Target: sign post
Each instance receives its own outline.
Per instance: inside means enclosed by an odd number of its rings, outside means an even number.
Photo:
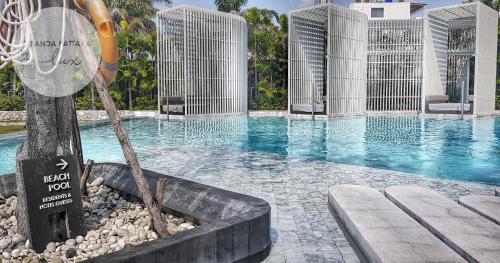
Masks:
[[[84,234],[84,229],[82,223],[82,211],[83,207],[79,184],[80,174],[77,159],[74,155],[70,155],[44,159],[26,160],[21,161],[21,169],[24,181],[24,186],[26,190],[26,204],[30,242],[34,250],[39,253],[44,251],[48,243],[53,242],[60,242]]]

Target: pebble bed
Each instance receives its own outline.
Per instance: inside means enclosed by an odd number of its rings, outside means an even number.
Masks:
[[[151,219],[148,212],[141,203],[126,201],[119,193],[104,185],[102,178],[98,178],[90,184],[87,184],[88,196],[83,196],[84,216],[84,225],[88,231],[85,236],[79,236],[61,243],[57,242],[49,243],[44,253],[38,254],[30,248],[29,240],[17,233],[17,220],[15,214],[17,203],[17,197],[4,198],[0,195],[0,258],[2,263],[34,263],[49,262],[53,263],[76,262],[103,255],[145,242],[158,239],[158,235],[153,230]],[[168,214],[163,214],[164,219],[167,223],[167,230],[170,236],[197,227],[193,222]]]

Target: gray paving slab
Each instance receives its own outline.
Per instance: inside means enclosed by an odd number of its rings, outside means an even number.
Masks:
[[[459,202],[460,204],[475,212],[479,214],[498,225],[500,225],[500,198],[496,196],[476,195],[470,195],[459,198]]]
[[[375,189],[363,186],[349,185],[338,185],[330,188],[328,198],[330,207],[333,209],[351,237],[365,256],[371,262],[467,262],[450,248],[408,215],[391,202]]]
[[[500,227],[487,219],[460,205],[456,202],[443,196],[437,192],[429,189],[417,186],[394,186],[386,189],[385,194],[392,201],[452,248],[463,257],[470,262],[499,262],[500,256]]]

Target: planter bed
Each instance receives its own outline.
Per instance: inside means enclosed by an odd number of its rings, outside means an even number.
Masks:
[[[270,224],[270,207],[268,203],[260,199],[212,187],[146,170],[143,170],[152,190],[156,188],[156,183],[161,176],[167,179],[167,185],[163,202],[163,212],[196,222],[197,227],[180,233],[140,244],[135,246],[130,246],[118,251],[84,261],[85,262],[139,262],[143,263],[150,262],[259,262],[268,257],[271,245]],[[106,163],[108,164],[95,164],[88,181],[93,182],[97,177],[103,177],[105,185],[125,195],[127,200],[137,200],[138,192],[127,165]],[[16,190],[14,175],[0,176],[0,194],[6,197],[14,195]]]

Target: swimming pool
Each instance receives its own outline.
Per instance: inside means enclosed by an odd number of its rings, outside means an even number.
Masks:
[[[169,121],[158,119],[132,119],[124,122],[133,144],[138,150],[138,155],[141,160],[148,158],[148,153],[174,148],[184,148],[196,153],[196,148],[204,151],[209,150],[216,155],[218,151],[250,151],[276,155],[282,158],[292,158],[357,165],[450,179],[481,182],[500,185],[500,118],[485,118],[470,120],[440,120],[417,117],[363,117],[330,119],[313,121],[268,117],[223,117]],[[85,158],[97,161],[123,162],[124,158],[111,126],[102,124],[83,128],[81,132]],[[15,171],[15,149],[24,141],[23,137],[0,139],[0,175]]]

